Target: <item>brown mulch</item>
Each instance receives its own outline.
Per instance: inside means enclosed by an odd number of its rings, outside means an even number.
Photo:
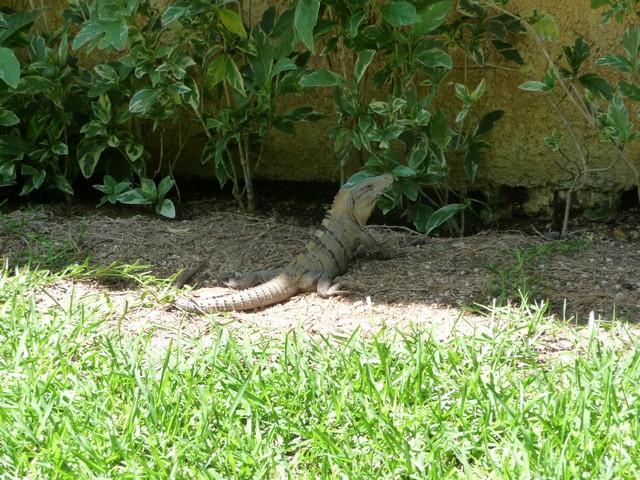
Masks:
[[[357,328],[365,332],[375,332],[382,326],[416,323],[431,325],[434,332],[475,331],[488,321],[478,304],[491,304],[492,297],[500,294],[500,275],[489,271],[516,272],[516,250],[546,249],[547,253],[530,260],[527,267],[527,287],[539,295],[530,302],[547,300],[558,319],[585,321],[591,316],[609,320],[613,315],[634,322],[640,321],[640,214],[633,212],[625,216],[625,223],[587,225],[569,240],[574,245],[591,245],[584,248],[557,249],[558,244],[533,231],[489,231],[463,238],[428,238],[404,228],[373,226],[368,230],[397,254],[393,259],[383,261],[365,257],[357,259],[342,280],[351,292],[348,296],[320,299],[314,294],[299,295],[281,304],[254,311],[219,316],[217,323],[249,326],[256,331],[284,331],[300,325],[311,333],[348,335]],[[52,257],[65,248],[67,257],[80,261],[88,256],[91,263],[105,265],[114,262],[145,264],[156,277],[167,278],[184,269],[199,267],[191,282],[200,287],[216,286],[219,277],[270,267],[282,267],[303,248],[313,230],[285,221],[218,210],[205,202],[197,204],[187,220],[170,221],[146,214],[133,215],[121,209],[101,210],[79,207],[46,206],[4,212],[0,218],[0,252],[10,266],[19,265],[30,256]],[[95,279],[69,279],[52,286],[40,301],[64,303],[79,298],[96,298],[108,293],[114,305],[124,305],[117,319],[128,328],[186,328],[200,331],[210,325],[210,319],[186,314],[150,295],[139,301],[140,293],[134,285]],[[515,274],[508,281],[517,282],[520,278]]]

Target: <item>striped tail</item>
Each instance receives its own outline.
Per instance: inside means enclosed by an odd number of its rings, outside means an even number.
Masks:
[[[210,297],[198,301],[182,296],[176,298],[175,306],[181,310],[196,313],[208,313],[228,311],[240,311],[249,310],[281,302],[291,297],[297,293],[298,289],[296,285],[287,284],[288,282],[282,276],[278,276],[270,281],[260,285],[226,295]]]

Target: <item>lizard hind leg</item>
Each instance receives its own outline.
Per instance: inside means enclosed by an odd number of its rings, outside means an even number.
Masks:
[[[239,277],[230,277],[222,279],[221,283],[227,287],[235,289],[246,289],[269,281],[276,277],[280,273],[276,270],[272,269],[267,269],[248,273]]]
[[[348,291],[342,289],[342,285],[339,283],[334,283],[334,275],[329,271],[322,269],[317,269],[307,273],[301,277],[299,284],[300,291],[312,291],[315,289],[319,297],[323,298],[327,298],[331,296],[339,295],[348,293]]]

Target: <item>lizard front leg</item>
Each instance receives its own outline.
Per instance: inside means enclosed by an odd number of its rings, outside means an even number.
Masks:
[[[376,256],[381,259],[388,259],[392,257],[391,252],[383,245],[379,242],[372,236],[368,233],[363,230],[359,235],[358,240],[362,245],[363,247]]]

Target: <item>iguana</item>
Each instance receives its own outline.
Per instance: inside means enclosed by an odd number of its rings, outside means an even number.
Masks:
[[[279,273],[275,270],[265,270],[249,273],[237,279],[232,279],[223,283],[228,287],[244,289],[225,295],[212,297],[196,301],[183,296],[177,298],[175,304],[181,310],[200,313],[253,309],[281,302],[300,292],[307,292],[316,290],[319,296],[324,298],[334,295],[344,293],[339,283],[333,284],[333,278],[345,272],[351,260],[360,244],[381,256],[388,257],[388,252],[370,235],[364,231],[364,227],[378,200],[392,185],[393,177],[389,174],[368,178],[353,186],[340,190],[319,229],[315,231],[313,239],[307,243],[304,251]]]

